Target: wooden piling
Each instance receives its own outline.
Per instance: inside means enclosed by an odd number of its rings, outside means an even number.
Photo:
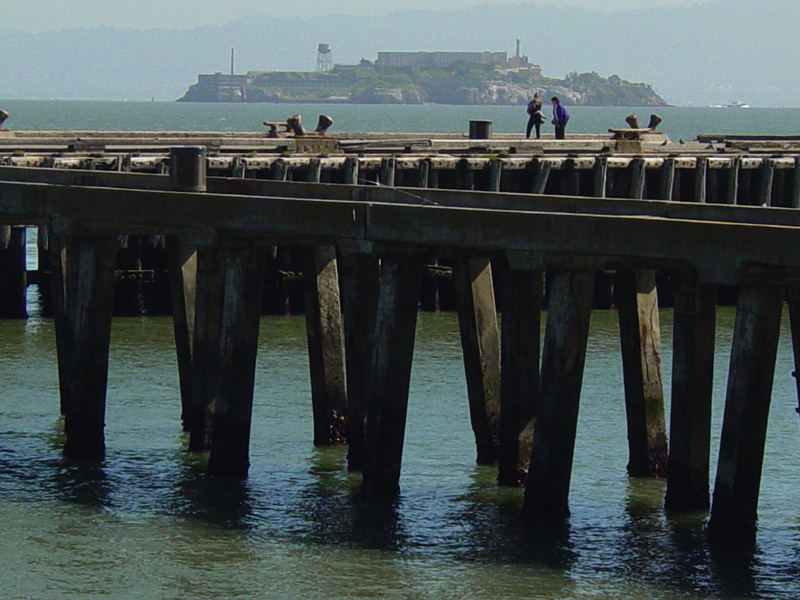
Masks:
[[[1,226],[0,231],[0,318],[19,319],[27,319],[27,279],[26,256],[26,228],[19,227]]]
[[[667,460],[667,440],[663,401],[663,391],[661,371],[661,342],[655,270],[638,271],[618,271],[615,280],[615,297],[619,318],[628,433],[629,451],[628,474],[633,477],[663,476],[666,472]]]
[[[631,179],[631,189],[630,196],[633,198],[643,198],[644,194],[646,178],[646,170],[645,159],[642,157],[637,157],[632,161],[631,170],[632,168]]]
[[[67,269],[75,271],[75,278],[67,277],[68,284],[74,282],[74,289],[68,290],[67,294],[75,299],[66,303],[69,335],[69,392],[65,409],[65,425],[66,441],[63,455],[75,458],[102,458],[105,453],[104,431],[110,337],[113,301],[114,267],[116,236],[95,237],[78,236],[71,239],[66,253]]]
[[[196,248],[188,244],[183,236],[170,235],[165,238],[166,257],[169,274],[170,297],[179,374],[182,412],[181,416],[184,429],[190,431],[189,419],[192,408],[193,357],[197,272],[197,253]],[[203,192],[207,190],[206,151],[204,147],[184,147],[170,149],[170,189],[177,191],[194,192]]]
[[[249,467],[249,447],[260,315],[265,254],[264,247],[228,247],[222,254],[223,268],[225,272],[225,289],[219,351],[219,371],[214,410],[213,438],[208,467],[209,474],[222,477],[246,478]]]
[[[346,443],[347,399],[345,372],[344,331],[342,317],[337,259],[335,246],[318,246],[304,249],[303,268],[305,309],[314,424],[314,445]],[[322,166],[309,171],[309,182],[319,182]],[[392,180],[395,171],[391,168]]]
[[[304,270],[305,308],[314,421],[314,444],[321,445],[344,443],[346,438],[347,395],[345,385],[344,360],[344,338],[339,291],[339,280],[335,246],[321,246],[305,249]]]
[[[500,372],[500,341],[493,287],[491,263],[488,258],[474,259],[457,259],[453,267],[453,276],[456,292],[456,300],[468,393],[471,421],[476,443],[478,464],[494,464],[497,460],[497,449],[499,432]]]
[[[739,176],[741,165],[741,160],[739,156],[731,158],[731,165],[728,174],[728,182],[727,189],[726,204],[735,205],[740,203],[738,198],[739,192]]]
[[[732,543],[753,543],[757,524],[757,509],[769,408],[771,397],[784,292],[780,286],[746,286],[741,289],[737,309],[717,472],[708,530],[711,540]]]
[[[758,191],[757,204],[761,206],[772,206],[773,185],[775,169],[775,165],[773,160],[769,158],[764,158],[759,169],[759,186]]]
[[[365,497],[394,495],[398,493],[409,389],[421,278],[422,259],[416,255],[382,256],[380,284],[371,372],[366,406],[364,459],[361,492]]]
[[[591,293],[595,276],[590,272],[556,273],[551,276],[545,337],[541,370],[540,398],[536,411],[536,422],[533,435],[531,458],[524,499],[523,514],[533,516],[565,517],[569,515],[568,498],[575,442],[579,404],[584,368],[591,309]]]
[[[676,286],[674,306],[672,381],[672,396],[670,422],[669,473],[664,507],[672,511],[706,510],[710,505],[709,479],[712,403],[714,370],[716,298],[715,287],[697,281],[695,273],[687,269],[676,273]]]
[[[607,157],[598,157],[596,160],[593,175],[593,196],[599,198],[605,198],[607,195],[608,167],[608,161]]]
[[[547,160],[540,159],[536,161],[535,177],[531,193],[534,194],[544,194],[552,168],[552,163]]]
[[[792,185],[791,208],[800,208],[800,158],[795,158],[795,164],[792,177]]]
[[[65,415],[69,405],[70,381],[71,377],[70,364],[72,341],[72,324],[69,318],[70,310],[68,306],[68,293],[74,293],[76,289],[75,281],[68,282],[69,266],[75,266],[73,261],[68,264],[67,257],[68,237],[55,235],[51,231],[51,227],[46,227],[48,238],[47,249],[50,266],[50,282],[57,354],[57,360],[60,396],[60,413]]]
[[[220,340],[223,305],[225,290],[225,276],[221,261],[219,247],[202,245],[197,247],[196,271],[195,314],[192,343],[192,361],[191,400],[186,422],[190,434],[189,451],[201,451],[210,449],[213,435],[215,397],[219,373]]]
[[[503,289],[503,310],[501,324],[501,362],[500,411],[498,456],[498,484],[504,486],[519,486],[525,482],[529,466],[535,414],[539,393],[539,369],[541,310],[543,293],[543,273],[539,271],[525,271],[509,269]]]
[[[707,187],[708,161],[707,157],[702,156],[698,156],[696,160],[694,194],[694,201],[698,203],[707,203]]]
[[[674,199],[674,191],[676,176],[676,169],[675,158],[669,157],[664,160],[662,167],[661,180],[661,186],[659,195],[659,199],[670,201]]]
[[[347,414],[346,433],[348,445],[348,471],[358,471],[362,469],[364,453],[364,419],[374,341],[379,285],[379,266],[378,259],[372,255],[343,251],[338,252],[339,279],[345,342],[347,404]]]

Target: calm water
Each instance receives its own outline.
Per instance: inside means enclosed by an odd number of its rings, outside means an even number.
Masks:
[[[392,502],[364,502],[356,496],[360,477],[346,473],[345,449],[314,449],[303,317],[266,317],[262,320],[255,395],[251,476],[242,484],[214,481],[204,475],[202,461],[185,453],[186,439],[180,430],[178,386],[170,320],[162,318],[114,319],[107,416],[108,457],[100,464],[82,467],[62,459],[53,324],[37,316],[35,292],[31,289],[31,320],[0,322],[0,584],[8,598],[233,598],[548,599],[797,598],[800,594],[800,440],[787,320],[781,337],[759,510],[758,546],[751,552],[709,546],[704,539],[705,513],[667,519],[662,509],[664,482],[629,479],[625,473],[627,448],[616,313],[598,310],[593,316],[570,499],[572,516],[562,528],[535,527],[518,518],[523,491],[494,486],[495,469],[475,466],[457,324],[453,314],[419,315],[400,499]],[[231,118],[230,129],[248,129],[241,122],[290,112],[289,107],[106,103],[62,103],[25,103],[42,128],[171,129],[222,129],[218,120],[206,127],[203,118]],[[733,310],[723,308],[719,314],[712,458],[715,467],[731,336]],[[461,107],[368,107],[403,130],[433,130],[446,111],[459,112]],[[671,311],[662,312],[665,379],[669,382]],[[1,102],[16,118],[7,125],[22,129],[22,105]],[[410,121],[408,109],[433,109],[431,122]],[[674,109],[678,118],[700,119],[693,109]],[[454,132],[470,113],[450,114]],[[732,121],[713,130],[742,131]]]
[[[496,133],[523,133],[527,119],[524,107],[496,106],[452,106],[430,105],[422,106],[283,104],[190,104],[170,102],[105,102],[0,100],[0,106],[12,114],[6,125],[10,130],[174,130],[229,131],[264,131],[263,120],[281,121],[295,113],[301,113],[307,126],[316,124],[317,115],[323,113],[332,116],[335,122],[331,132],[467,132],[469,119],[491,119]],[[691,140],[701,133],[723,133],[800,134],[800,108],[715,109],[711,108],[647,108],[569,107],[571,118],[568,129],[570,133],[603,133],[610,127],[625,127],[624,117],[635,112],[644,125],[652,112],[656,112],[665,119],[659,127],[674,140]],[[552,126],[544,125],[543,133],[552,133]]]

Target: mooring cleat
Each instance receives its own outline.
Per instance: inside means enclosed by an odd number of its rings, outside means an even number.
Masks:
[[[333,124],[333,119],[327,115],[321,114],[318,118],[317,126],[314,132],[319,134],[324,135],[327,131]]]
[[[286,122],[289,130],[294,133],[296,137],[300,137],[306,135],[306,132],[302,124],[302,117],[300,114],[296,114],[288,118]]]
[[[625,120],[631,129],[638,129],[640,128],[638,120],[638,116],[634,114],[633,114],[626,116]]]
[[[659,115],[655,114],[650,114],[650,120],[648,125],[648,129],[652,131],[656,130],[658,126],[663,120]]]

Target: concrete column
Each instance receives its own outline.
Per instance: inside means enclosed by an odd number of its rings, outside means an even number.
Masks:
[[[75,271],[75,278],[68,277],[68,281],[75,281],[74,290],[69,290],[66,295],[74,297],[74,301],[67,301],[70,338],[68,378],[69,391],[65,408],[65,425],[66,441],[63,455],[78,458],[102,458],[105,453],[104,430],[111,322],[112,316],[116,238],[111,236],[101,237],[80,236],[73,239],[66,254],[68,269]]]
[[[671,419],[670,424],[669,472],[665,503],[666,509],[674,511],[706,510],[710,505],[709,475],[715,339],[716,287],[697,282],[694,272],[685,270],[677,273],[674,316]]]
[[[780,326],[784,289],[778,286],[762,287],[745,287],[741,288],[736,317],[718,465],[711,514],[708,528],[710,539],[732,543],[752,543],[755,539],[758,501],[769,408],[771,397]]]
[[[70,299],[70,292],[73,296],[76,289],[74,259],[71,264],[67,262],[68,244],[68,238],[64,236],[57,236],[48,231],[48,253],[51,270],[50,278],[57,356],[60,397],[60,414],[65,415],[69,405],[70,383],[71,379],[70,362],[72,343],[72,323],[69,317],[70,311],[68,304],[74,302],[74,297]],[[71,271],[73,276],[67,280]]]
[[[590,272],[552,274],[541,371],[541,389],[533,436],[530,466],[526,485],[523,514],[530,516],[565,517],[569,515],[568,498],[575,442],[579,404],[584,368],[591,309],[594,275]]]
[[[236,247],[227,249],[222,253],[225,275],[225,290],[221,326],[219,353],[219,375],[217,384],[214,412],[213,439],[208,467],[210,475],[242,479],[247,476],[249,465],[249,447],[255,375],[255,366],[258,343],[262,285],[253,285],[253,281],[261,282],[264,270],[265,252],[264,247]]]
[[[491,263],[488,258],[475,259],[457,259],[454,265],[453,274],[469,401],[471,420],[477,448],[477,463],[482,464],[494,464],[497,460],[497,447],[499,434],[500,370],[500,342],[492,279]]]
[[[540,331],[543,290],[543,272],[509,270],[503,290],[503,310],[501,324],[501,363],[500,410],[498,464],[498,485],[518,486],[524,483],[528,472],[535,415],[539,394]]]
[[[414,256],[387,256],[382,258],[379,295],[369,391],[365,411],[365,444],[361,492],[365,497],[398,495],[410,379],[421,277],[422,259]]]
[[[629,455],[628,472],[631,477],[665,476],[668,456],[661,367],[661,342],[655,270],[641,271],[619,271],[615,279],[615,297],[619,318],[628,431]]]

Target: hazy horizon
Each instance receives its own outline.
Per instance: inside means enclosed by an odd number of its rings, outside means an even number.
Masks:
[[[613,12],[649,8],[671,8],[707,3],[713,0],[498,0],[461,0],[455,8],[449,0],[350,0],[344,5],[338,0],[295,0],[288,5],[282,0],[228,0],[223,3],[216,0],[138,0],[134,2],[111,2],[105,0],[27,0],[23,2],[5,2],[3,8],[3,19],[0,26],[31,33],[51,32],[77,28],[116,27],[124,30],[169,29],[185,30],[210,25],[223,25],[244,18],[259,16],[312,18],[336,15],[383,16],[408,10],[457,10],[480,6],[538,6],[545,15],[548,7],[572,7],[605,12]]]
[[[800,20],[797,0],[766,0],[758,5],[734,0],[538,0],[514,3],[507,0],[463,0],[456,9],[441,10],[445,0],[415,0],[399,2],[355,0],[344,7],[339,3],[298,0],[287,9],[275,0],[234,0],[224,3],[207,0],[142,0],[136,3],[111,3],[104,0],[33,0],[6,4],[0,30],[0,97],[141,100],[176,100],[204,73],[229,72],[231,47],[236,49],[236,71],[314,71],[318,42],[332,43],[334,64],[356,64],[363,58],[374,61],[379,51],[504,51],[512,56],[516,37],[522,39],[522,51],[550,77],[562,78],[569,72],[591,72],[649,84],[670,104],[678,106],[705,106],[740,101],[759,106],[800,106],[800,82],[789,68],[800,47],[796,33]]]

